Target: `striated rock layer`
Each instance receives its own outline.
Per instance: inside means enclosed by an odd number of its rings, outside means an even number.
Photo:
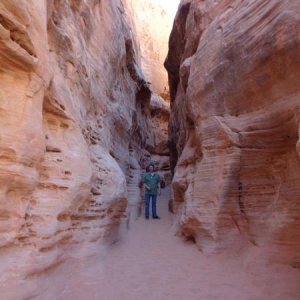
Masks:
[[[171,150],[171,165],[174,171],[172,208],[178,215],[179,231],[188,238],[194,240],[202,251],[215,252],[227,249],[236,250],[245,245],[254,245],[263,249],[277,260],[299,266],[300,258],[300,153],[299,149],[300,91],[300,3],[296,0],[283,1],[279,0],[266,1],[262,0],[245,1],[237,0],[195,1],[183,0],[180,5],[169,42],[169,53],[164,66],[168,69],[171,97],[171,115],[169,129],[169,142]]]
[[[142,170],[152,158],[146,148],[156,153],[166,155],[166,122],[162,121],[169,112],[160,101],[152,103],[150,90],[147,85],[139,65],[138,48],[125,2],[118,0],[68,1],[1,0],[0,5],[0,125],[0,244],[1,250],[0,267],[1,273],[0,284],[1,298],[6,299],[28,299],[32,297],[47,299],[40,294],[46,290],[48,282],[54,279],[51,272],[55,267],[72,259],[80,259],[99,252],[104,240],[111,241],[115,239],[120,223],[125,225],[139,214],[141,193],[138,187]],[[57,285],[53,284],[52,289],[63,287],[58,275]],[[159,134],[160,121],[164,132]],[[150,132],[156,126],[157,132]]]

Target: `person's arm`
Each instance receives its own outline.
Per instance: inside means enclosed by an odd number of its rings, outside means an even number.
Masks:
[[[146,188],[148,190],[152,189],[145,183],[145,174],[143,177],[143,184]]]
[[[161,189],[160,180],[158,183],[158,195],[161,195]]]
[[[161,180],[160,175],[158,175],[158,195],[162,194],[161,193],[161,186],[160,182]]]

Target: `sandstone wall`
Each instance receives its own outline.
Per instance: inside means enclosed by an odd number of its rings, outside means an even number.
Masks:
[[[98,252],[104,241],[113,241],[116,237],[120,223],[125,225],[139,214],[141,194],[138,186],[142,169],[151,158],[146,145],[156,146],[155,138],[151,132],[152,127],[150,102],[151,94],[139,65],[138,48],[126,5],[120,0],[68,1],[1,0],[0,5],[0,150],[0,245],[1,253],[0,264],[1,276],[0,283],[1,299],[28,299],[34,296],[41,299],[41,294],[48,286],[49,280],[55,280],[49,274],[55,267],[72,259],[79,260]],[[53,284],[52,289],[62,287],[62,282],[57,278],[57,285]]]
[[[168,96],[169,91],[168,84],[168,78],[167,73],[163,66],[164,61],[168,51],[168,40],[174,19],[178,6],[179,0],[127,0],[131,8],[131,12],[140,46],[141,65],[147,81],[151,83],[151,90],[158,95]]]
[[[225,250],[235,251],[245,246],[255,246],[265,250],[275,259],[295,265],[299,264],[300,236],[300,187],[299,130],[300,28],[300,4],[297,0],[282,1],[278,0],[266,1],[261,0],[245,1],[238,0],[194,1],[187,0],[181,2],[170,39],[168,56],[165,64],[168,70],[171,96],[171,116],[169,128],[169,140],[171,151],[171,164],[174,171],[173,189],[173,209],[177,213],[179,230],[184,236],[195,241],[201,250],[211,252],[217,252]]]

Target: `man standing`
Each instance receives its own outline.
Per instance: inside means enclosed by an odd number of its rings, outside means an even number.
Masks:
[[[145,173],[143,179],[143,181],[145,189],[145,215],[146,219],[149,219],[150,205],[150,198],[152,201],[152,215],[153,219],[160,219],[158,215],[157,214],[157,194],[161,195],[160,194],[160,178],[159,174],[155,173],[154,170],[154,165],[150,164],[149,168],[149,172]]]

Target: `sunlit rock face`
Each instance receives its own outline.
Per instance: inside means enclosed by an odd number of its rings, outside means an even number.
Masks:
[[[138,187],[142,170],[151,158],[147,149],[165,152],[161,135],[150,133],[154,125],[150,115],[164,114],[167,108],[158,108],[151,104],[151,94],[139,65],[138,48],[130,15],[125,4],[118,0],[84,1],[67,1],[1,0],[0,5],[0,125],[0,241],[1,299],[28,299],[34,296],[38,299],[56,299],[55,289],[64,288],[60,278],[66,278],[68,274],[56,274],[56,284],[51,285],[53,294],[43,295],[54,276],[51,272],[59,265],[68,262],[70,258],[81,259],[98,252],[102,245],[115,239],[120,223],[126,224],[139,214],[141,192]]]
[[[131,6],[134,21],[137,35],[140,45],[140,55],[142,68],[147,80],[151,83],[151,88],[153,92],[159,95],[161,94],[165,95],[169,92],[167,72],[163,66],[163,64],[168,51],[168,41],[179,2],[179,0],[128,0]]]
[[[166,63],[169,74],[171,98],[171,114],[169,132],[171,151],[171,162],[174,169],[173,192],[173,210],[177,213],[180,232],[188,238],[193,239],[201,250],[211,252],[239,249],[247,244],[263,248],[275,259],[295,265],[299,265],[300,237],[300,167],[299,154],[300,70],[300,4],[298,0],[284,1],[277,0],[267,1],[262,0],[248,1],[219,0],[215,1],[182,1],[170,39],[170,49]]]

